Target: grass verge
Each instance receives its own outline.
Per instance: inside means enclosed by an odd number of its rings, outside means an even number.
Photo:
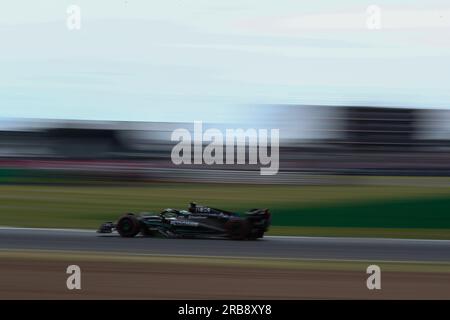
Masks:
[[[116,219],[120,215],[127,212],[158,212],[165,207],[186,208],[189,202],[193,201],[215,207],[242,212],[255,207],[265,207],[270,209],[273,215],[272,227],[269,234],[276,235],[385,237],[400,238],[450,239],[450,188],[423,186],[309,186],[206,184],[161,183],[150,183],[144,186],[59,186],[0,185],[0,225],[28,227],[79,228],[97,228],[100,223]]]

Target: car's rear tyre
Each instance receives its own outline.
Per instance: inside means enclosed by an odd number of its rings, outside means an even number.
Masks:
[[[250,240],[256,240],[260,238],[263,238],[264,236],[264,232],[262,231],[258,231],[256,232],[252,232],[249,237]]]
[[[227,231],[230,238],[234,240],[243,240],[248,238],[249,236],[250,229],[250,225],[248,221],[246,220],[230,220],[226,223],[225,227]]]
[[[118,222],[116,228],[119,234],[123,237],[134,237],[141,231],[140,224],[137,218],[132,214],[128,214],[123,216],[118,220]]]

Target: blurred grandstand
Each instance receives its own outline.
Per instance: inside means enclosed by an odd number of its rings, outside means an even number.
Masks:
[[[449,176],[450,170],[450,111],[433,109],[362,107],[301,106],[286,105],[282,106],[260,106],[270,117],[248,121],[245,128],[280,128],[280,173],[275,176],[259,176],[259,166],[243,165],[173,165],[170,158],[171,151],[176,142],[170,141],[172,130],[179,128],[193,129],[193,123],[118,122],[98,121],[8,119],[0,129],[0,181],[5,183],[43,181],[60,178],[78,178],[102,181],[188,181],[311,184],[325,182],[319,177],[342,175],[347,176],[360,175]],[[230,124],[210,123],[203,127],[230,128]],[[325,183],[334,183],[329,177]],[[235,129],[242,127],[241,123]]]

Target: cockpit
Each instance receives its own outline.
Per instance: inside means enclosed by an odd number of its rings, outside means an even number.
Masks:
[[[190,212],[185,210],[179,210],[168,208],[159,213],[161,214],[159,215],[167,219],[169,219],[184,218],[182,217],[188,218],[190,214]]]

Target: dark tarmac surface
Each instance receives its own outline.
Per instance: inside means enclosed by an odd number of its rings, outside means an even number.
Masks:
[[[281,258],[364,260],[410,261],[439,261],[446,262],[450,261],[450,240],[445,240],[376,239],[372,238],[279,237],[269,237],[255,241],[210,240],[200,239],[166,239],[138,237],[134,238],[122,238],[116,234],[98,234],[94,231],[86,230],[38,229],[0,227],[0,249],[14,250],[19,249],[77,251],[119,253],[126,253],[164,255],[186,255],[242,257]]]

